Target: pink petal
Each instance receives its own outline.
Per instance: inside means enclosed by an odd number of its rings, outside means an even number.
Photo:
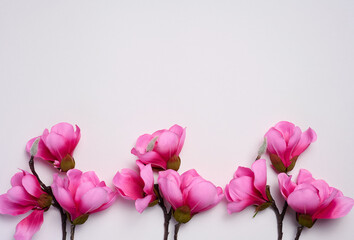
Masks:
[[[67,177],[68,181],[69,179],[69,184],[68,189],[70,192],[75,193],[77,189],[81,182],[82,171],[75,169],[71,169],[66,173]]]
[[[310,183],[316,180],[312,177],[312,175],[308,170],[304,169],[300,169],[297,179],[297,183],[298,185],[304,183]]]
[[[83,173],[81,177],[81,182],[91,182],[95,185],[99,185],[100,184],[100,180],[99,179],[94,171],[89,171],[84,173]]]
[[[152,169],[151,164],[147,164],[146,166],[139,161],[137,161],[137,164],[140,169],[140,176],[141,178],[144,182],[144,186],[143,191],[147,194],[153,194],[154,182],[154,178]]]
[[[14,175],[11,179],[11,184],[13,187],[18,186],[22,186],[22,180],[23,176],[25,176],[27,172],[25,171],[21,171],[23,172],[19,172]]]
[[[65,189],[57,185],[54,179],[54,181],[51,187],[54,195],[59,204],[68,212],[69,212],[72,217],[72,220],[74,220],[77,213],[75,202],[74,202],[72,194]]]
[[[173,209],[177,209],[177,208],[182,206],[183,204],[183,200],[182,193],[180,187],[181,183],[180,181],[180,177],[176,171],[172,170],[168,170],[164,171],[160,171],[159,174],[158,180],[159,188],[164,198],[172,205]]]
[[[113,180],[113,184],[118,188],[119,192],[122,196],[132,200],[143,197],[144,192],[143,191],[144,183],[140,176],[134,171],[130,169],[122,169],[121,172],[117,172]]]
[[[56,160],[56,157],[52,155],[52,154],[46,146],[43,141],[42,136],[38,144],[38,149],[37,153],[35,157],[38,157],[43,159],[44,160],[52,161]],[[26,151],[29,153],[33,143],[38,137],[35,137],[28,141],[26,145]]]
[[[33,207],[38,205],[36,200],[34,197],[27,193],[27,192],[24,188],[19,186],[16,186],[8,190],[7,195],[8,200],[16,204],[24,206],[31,206]]]
[[[74,202],[77,203],[79,203],[84,194],[85,194],[92,189],[94,189],[96,186],[91,182],[84,182],[80,184],[77,189],[76,192],[70,192],[76,195],[74,197]]]
[[[180,126],[176,124],[174,125],[171,127],[170,127],[169,131],[173,132],[174,133],[175,133],[180,139],[185,131],[185,129]]]
[[[43,140],[44,143],[47,147],[52,155],[56,157],[56,161],[57,160],[61,161],[67,154],[70,154],[70,144],[67,139],[63,136],[53,132],[51,132],[46,136],[45,140]]]
[[[158,152],[161,156],[167,160],[176,154],[178,148],[179,140],[178,136],[174,133],[169,131],[165,131],[158,137],[156,147],[155,145],[154,151]]]
[[[132,149],[132,153],[140,158],[138,159],[145,164],[149,164],[149,163],[153,166],[151,167],[156,167],[164,169],[166,169],[166,162],[157,152],[153,151],[148,152],[144,154],[140,154],[134,149]]]
[[[68,123],[62,122],[64,123],[59,123],[55,125],[51,128],[51,132],[53,132],[64,137],[65,138],[68,145],[68,151],[67,153],[71,155],[72,153],[79,141],[81,136],[80,132],[80,128],[76,125],[76,132],[74,132],[74,129],[72,125]]]
[[[191,211],[192,214],[200,212],[205,211],[215,206],[220,200],[219,200],[217,188],[210,182],[206,181],[205,181],[198,184],[193,185],[186,199],[186,204],[190,207]]]
[[[197,178],[200,180],[198,181],[206,181],[201,177],[200,176],[194,168],[183,173],[180,178],[181,182],[181,189],[184,189],[185,192],[186,188],[188,188],[193,181]]]
[[[243,200],[238,200],[231,202],[230,201],[227,205],[227,210],[229,214],[231,214],[235,212],[239,212],[243,210],[247,207],[254,204],[254,202],[250,199],[241,199]]]
[[[321,202],[325,201],[329,196],[330,194],[330,189],[328,184],[323,180],[316,180],[311,183],[318,191],[318,195],[320,199],[320,203]]]
[[[40,228],[43,222],[43,215],[44,211],[40,210],[35,210],[28,216],[21,221],[16,227],[16,232],[14,236],[15,240],[28,240],[32,239],[32,237]]]
[[[291,181],[291,176],[288,176],[284,173],[280,173],[278,176],[278,180],[280,191],[284,198],[287,200],[289,195],[293,192],[296,186],[296,184]]]
[[[320,201],[318,196],[317,193],[310,189],[308,189],[304,188],[304,189],[295,190],[295,191],[291,193],[288,197],[288,203],[290,207],[294,210],[299,213],[305,214],[312,215],[315,213],[318,208],[320,204]]]
[[[154,198],[154,196],[152,195],[147,195],[146,197],[142,198],[140,198],[136,199],[135,204],[135,206],[138,212],[141,213],[147,208],[149,204]]]
[[[267,172],[266,167],[266,160],[264,159],[259,159],[252,164],[252,169],[254,173],[254,185],[256,189],[260,192],[263,197],[263,199],[268,200],[266,193]]]
[[[280,132],[274,128],[271,128],[266,134],[265,136],[267,140],[267,149],[269,153],[274,154],[275,154],[284,161],[284,154],[286,150],[286,143],[281,132]]]
[[[309,129],[302,133],[301,138],[294,150],[292,155],[294,156],[298,156],[299,155],[307,149],[309,145],[317,139],[317,135],[316,135],[315,131],[310,128]]]
[[[245,176],[250,176],[248,177],[254,178],[254,173],[251,169],[244,167],[241,166],[239,167],[238,168],[234,174],[234,178]]]
[[[286,143],[288,143],[291,137],[294,133],[295,126],[294,124],[287,121],[281,121],[277,123],[274,128],[278,130],[282,135]]]
[[[183,128],[178,125],[175,125],[173,126],[168,130],[175,133],[176,133],[176,134],[179,138],[179,142],[176,152],[177,157],[180,153],[183,147],[186,135],[186,128]]]
[[[39,198],[44,192],[41,188],[39,183],[37,179],[34,175],[30,174],[26,174],[22,179],[22,184],[24,188],[28,193],[37,198]]]
[[[145,135],[142,135],[138,138],[135,146],[135,150],[139,153],[142,154],[146,153],[146,149],[149,143],[154,137],[152,135],[148,134],[143,134]],[[135,156],[136,154],[132,152]]]
[[[286,163],[285,167],[287,167],[292,163],[288,160],[290,160],[294,157],[293,152],[299,142],[301,138],[301,134],[302,134],[301,130],[299,127],[295,127],[293,131],[293,134],[291,135],[287,145],[287,148],[284,155],[284,160],[285,158],[287,163]]]
[[[84,214],[89,213],[97,209],[110,200],[107,191],[102,188],[98,187],[88,191],[87,193],[82,196],[81,201],[79,206],[80,212]]]
[[[116,192],[112,192],[110,188],[109,190],[108,186],[107,188],[103,188],[107,191],[108,195],[108,201],[100,207],[93,211],[90,212],[93,213],[105,210],[106,209],[112,205],[116,199],[117,195],[117,193]]]
[[[6,214],[15,216],[18,215],[23,214],[29,211],[34,207],[30,205],[28,206],[17,205],[19,204],[14,203],[8,199],[7,194],[4,194],[0,195],[0,214]]]
[[[349,213],[352,208],[354,204],[354,200],[348,197],[337,197],[325,208],[322,209],[314,215],[314,218],[319,219],[333,219],[343,217]]]

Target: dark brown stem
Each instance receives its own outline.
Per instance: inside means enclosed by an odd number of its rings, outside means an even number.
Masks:
[[[299,226],[298,228],[297,226],[297,231],[296,235],[295,240],[299,240],[301,234],[304,227],[305,226]]]
[[[170,220],[172,216],[172,207],[168,213],[167,210],[167,209],[164,203],[164,201],[160,194],[158,186],[158,184],[155,184],[154,187],[155,191],[159,201],[158,203],[162,210],[164,215],[164,240],[168,240],[169,230],[169,226]]]
[[[66,227],[67,217],[63,209],[57,201],[54,195],[50,186],[46,186],[41,180],[35,170],[34,163],[34,156],[31,156],[30,160],[29,161],[29,166],[33,175],[36,177],[43,191],[45,192],[52,197],[53,201],[53,203],[52,205],[60,211],[62,226],[62,240],[66,240],[67,233],[66,231]]]
[[[181,225],[181,223],[177,223],[175,226],[174,235],[174,240],[177,240],[178,239],[178,235],[179,229]]]
[[[71,226],[71,233],[70,240],[74,240],[75,230],[76,226],[77,225],[73,224]]]
[[[277,222],[278,240],[282,240],[283,236],[283,230],[282,232],[283,225],[283,221],[288,205],[286,201],[284,204],[283,209],[281,213],[279,211],[276,205],[274,199],[271,206],[274,211],[274,212],[276,216]]]

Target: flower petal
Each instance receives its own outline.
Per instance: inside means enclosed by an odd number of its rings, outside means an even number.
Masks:
[[[28,193],[37,198],[39,198],[41,194],[45,193],[44,192],[41,188],[39,183],[37,179],[34,175],[30,174],[26,174],[22,179],[22,184],[24,188]]]
[[[164,198],[170,203],[173,208],[174,209],[178,209],[177,208],[182,206],[183,204],[183,200],[182,193],[180,187],[181,183],[179,174],[176,171],[172,170],[168,170],[164,171],[160,171],[159,174],[158,180],[159,188]]]
[[[289,176],[284,173],[280,173],[278,176],[278,178],[279,188],[281,193],[285,199],[286,200],[287,200],[289,195],[293,192],[296,186],[296,184],[291,181],[291,176]]]
[[[122,169],[119,173],[118,171],[114,177],[113,182],[113,183],[117,188],[120,194],[125,198],[132,199],[130,200],[135,200],[139,198],[142,198],[144,193],[143,191],[144,183],[139,174],[134,171],[135,170],[127,169]]]
[[[341,196],[343,197],[338,197],[333,200],[327,207],[322,209],[313,216],[314,218],[319,219],[333,219],[342,217],[348,214],[352,208],[354,204],[354,200],[352,198]]]
[[[135,204],[135,206],[138,212],[141,213],[147,208],[149,204],[154,198],[154,196],[152,195],[147,195],[146,197],[142,198],[140,198],[136,199]]]
[[[266,167],[266,160],[264,159],[259,159],[252,164],[252,169],[254,173],[254,185],[257,190],[262,194],[263,198],[263,199],[268,200],[266,193],[267,172]]]
[[[301,138],[297,145],[296,146],[293,151],[293,156],[297,156],[301,154],[301,153],[305,151],[312,142],[316,141],[317,137],[315,131],[310,128],[309,129],[302,133]]]
[[[16,232],[14,236],[15,240],[28,240],[32,239],[32,237],[40,228],[43,222],[43,215],[44,211],[42,210],[35,210],[28,216],[21,221],[16,227]]]
[[[152,169],[151,164],[144,165],[144,164],[139,161],[137,161],[137,164],[140,169],[140,176],[141,178],[144,182],[144,186],[143,191],[147,194],[153,194],[154,182],[154,178]]]
[[[38,149],[37,153],[35,157],[37,157],[41,158],[45,160],[52,161],[56,160],[56,157],[52,155],[52,154],[49,150],[44,143],[42,138],[40,135],[41,138],[38,144]],[[29,140],[26,145],[26,150],[29,154],[33,143],[38,137],[37,137],[36,137]]]
[[[310,183],[314,181],[316,180],[312,177],[312,175],[308,170],[304,169],[300,169],[297,179],[297,184]]]
[[[150,142],[154,137],[152,135],[148,134],[143,134],[145,135],[142,135],[138,138],[134,149],[139,153],[142,154],[146,153],[146,151],[147,147]],[[132,152],[132,154],[136,155],[136,154]]]
[[[23,214],[29,211],[34,207],[30,205],[26,206],[19,205],[13,202],[8,199],[7,194],[3,194],[1,195],[0,196],[0,214],[6,214],[15,216],[18,215]]]
[[[284,154],[286,150],[286,143],[283,137],[282,133],[273,127],[265,134],[265,136],[267,140],[267,148],[268,152],[272,154],[276,154],[278,157],[284,161]]]
[[[82,196],[81,201],[79,207],[80,212],[84,214],[89,213],[97,209],[109,201],[109,197],[107,191],[101,187],[97,187],[90,190]]]
[[[294,210],[299,213],[311,215],[313,215],[319,206],[320,205],[320,201],[318,196],[316,192],[311,190],[311,189],[304,188],[302,189],[296,190],[289,195],[288,198],[288,203],[290,207]]]
[[[177,150],[179,142],[179,140],[178,136],[174,133],[169,131],[165,131],[158,137],[157,142],[155,146],[154,151],[158,152],[161,156],[167,160],[171,158],[172,156],[176,155]]]

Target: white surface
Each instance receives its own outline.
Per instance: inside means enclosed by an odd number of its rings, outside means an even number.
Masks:
[[[300,158],[293,172],[296,176],[299,168],[308,168],[316,178],[325,179],[330,185],[341,189],[346,196],[354,197],[353,181],[354,97],[354,30],[354,1],[107,1],[9,1],[0,0],[0,144],[1,148],[0,193],[5,193],[10,186],[10,178],[19,168],[27,169],[28,158],[24,151],[26,141],[58,122],[65,121],[80,125],[83,135],[74,155],[78,168],[84,171],[95,170],[100,178],[110,184],[116,171],[126,167],[133,167],[135,158],[130,151],[139,135],[168,127],[176,123],[187,127],[187,138],[181,155],[182,163],[180,172],[194,168],[204,177],[223,187],[229,182],[238,165],[250,167],[266,130],[280,120],[292,121],[304,130],[310,126],[318,133],[318,139]],[[231,215],[226,214],[226,203],[222,202],[212,210],[196,216],[180,229],[180,239],[276,239],[276,227],[274,213],[269,209],[252,220],[253,208]],[[141,216],[135,209],[133,203],[120,199],[109,210],[91,216],[86,224],[77,228],[76,239],[163,239],[163,215],[158,207],[147,209]],[[353,239],[354,211],[338,220],[318,221],[312,229],[304,231],[301,239]],[[60,216],[54,208],[45,214],[45,223],[33,239],[60,239]],[[0,216],[1,239],[12,239],[16,224],[24,217]],[[293,211],[285,218],[284,239],[293,239],[295,232]],[[37,164],[38,171],[47,184],[52,180],[49,166]],[[268,176],[274,192],[278,191],[274,172],[269,169]]]

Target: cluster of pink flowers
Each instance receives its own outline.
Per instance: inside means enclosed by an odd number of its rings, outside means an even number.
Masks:
[[[180,225],[189,222],[193,216],[216,206],[225,196],[227,200],[227,210],[230,214],[241,211],[251,205],[256,206],[256,213],[270,207],[274,210],[278,223],[278,239],[282,239],[282,222],[288,205],[296,212],[296,218],[300,226],[299,237],[304,226],[309,228],[319,219],[330,219],[342,217],[349,213],[354,204],[354,199],[344,196],[338,189],[331,187],[323,180],[315,180],[309,171],[301,168],[295,184],[288,174],[294,167],[299,157],[317,137],[315,131],[310,128],[303,133],[300,128],[289,122],[281,121],[265,133],[265,141],[259,151],[259,155],[251,168],[238,167],[232,179],[224,190],[199,175],[194,168],[181,174],[177,173],[181,164],[180,154],[186,137],[186,129],[176,125],[170,128],[157,131],[152,134],[144,134],[139,137],[131,151],[136,157],[136,170],[126,168],[117,172],[112,181],[116,189],[108,188],[104,181],[100,181],[93,171],[83,172],[75,168],[73,153],[80,139],[80,128],[76,125],[76,130],[69,123],[60,123],[53,126],[50,131],[46,128],[42,135],[27,141],[26,150],[31,156],[29,163],[32,174],[23,170],[12,177],[11,186],[7,193],[0,195],[0,214],[18,215],[32,212],[17,225],[14,237],[17,240],[29,240],[41,228],[44,213],[52,206],[59,209],[62,221],[63,239],[66,239],[66,227],[67,217],[71,224],[73,234],[76,226],[85,223],[91,214],[104,210],[111,206],[119,195],[126,199],[135,201],[135,209],[141,214],[147,207],[160,206],[165,218],[165,230],[164,239],[167,239],[169,222],[173,216],[175,223],[175,237],[177,235]],[[261,156],[267,150],[272,167],[278,175],[280,191],[285,200],[284,209],[280,212],[267,184],[267,162]],[[59,171],[53,175],[53,184],[47,187],[40,179],[34,168],[34,159],[41,159],[47,161]],[[154,177],[154,171],[158,176],[156,181]]]

